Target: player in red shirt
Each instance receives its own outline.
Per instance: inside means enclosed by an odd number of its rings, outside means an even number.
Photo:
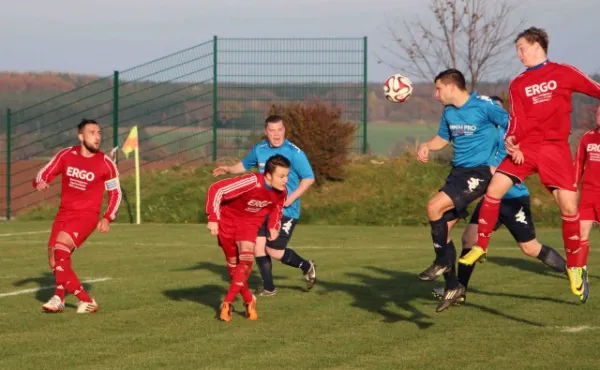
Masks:
[[[64,312],[65,290],[80,299],[76,313],[90,313],[99,310],[95,300],[91,298],[82,286],[71,266],[71,254],[96,230],[102,233],[110,231],[110,222],[114,221],[121,199],[118,170],[114,162],[99,150],[101,142],[101,132],[99,124],[93,120],[84,119],[78,126],[78,135],[81,145],[63,149],[45,166],[39,171],[33,182],[33,187],[40,191],[46,190],[57,175],[62,174],[61,203],[52,227],[48,245],[49,266],[54,272],[56,284],[55,295],[41,308],[48,312]],[[108,207],[99,221],[105,190],[108,190]]]
[[[581,137],[575,159],[575,178],[577,184],[581,184],[581,188],[579,200],[579,207],[581,231],[581,247],[586,259],[589,252],[589,236],[594,223],[600,223],[600,105],[597,106],[595,117],[597,127],[595,129],[588,131]]]
[[[255,173],[223,180],[216,182],[209,187],[206,202],[206,212],[208,216],[208,222],[207,227],[213,235],[217,236],[219,245],[223,249],[231,281],[229,289],[220,308],[220,319],[227,322],[231,321],[233,308],[232,303],[239,292],[242,296],[246,307],[246,317],[251,320],[256,320],[258,316],[256,309],[256,299],[249,290],[247,281],[252,269],[256,236],[267,215],[268,219],[269,240],[275,240],[278,236],[281,225],[282,211],[287,196],[286,185],[291,164],[287,158],[281,155],[273,155],[266,161],[264,174]]]
[[[554,63],[547,60],[548,36],[544,30],[532,27],[518,34],[515,41],[518,57],[527,69],[512,81],[509,88],[510,106],[510,121],[506,139],[506,148],[511,157],[507,157],[499,166],[488,188],[481,207],[478,226],[478,243],[468,254],[459,259],[459,263],[471,265],[478,261],[484,262],[490,237],[499,215],[500,200],[513,185],[523,181],[529,176],[537,172],[543,185],[551,192],[559,206],[562,216],[563,239],[567,260],[567,270],[572,292],[579,297],[582,303],[587,301],[588,295],[586,260],[586,253],[580,253],[580,219],[577,206],[577,189],[570,146],[568,141],[571,130],[571,97],[574,92],[582,93],[600,99],[600,85],[570,65]]]

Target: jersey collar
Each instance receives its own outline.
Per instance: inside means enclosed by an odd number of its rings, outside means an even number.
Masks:
[[[543,62],[535,66],[527,68],[528,71],[531,71],[536,70],[542,67],[548,63],[549,61],[548,59]]]

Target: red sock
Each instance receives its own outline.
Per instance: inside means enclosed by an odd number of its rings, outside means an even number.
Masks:
[[[477,246],[481,247],[485,251],[487,251],[490,238],[498,219],[501,201],[501,199],[497,199],[486,194],[483,199],[482,205],[479,212],[478,227],[478,237]]]
[[[581,241],[580,240],[580,221],[579,214],[573,215],[575,216],[562,215],[562,231],[563,241],[566,253],[567,267],[582,267],[586,264],[587,255],[584,256],[580,248]]]
[[[87,302],[92,302],[92,300],[82,286],[72,268],[70,248],[62,243],[57,243],[55,247],[55,269],[56,283],[57,287],[56,292],[60,293],[62,290],[62,296],[58,294],[63,300],[65,290],[70,293],[75,295],[80,301]],[[59,287],[63,287],[63,289],[59,289]]]
[[[581,250],[580,253],[582,254],[583,266],[586,266],[587,264],[588,257],[589,253],[589,248],[590,248],[589,244],[589,240],[582,240],[580,246]]]
[[[247,278],[251,271],[254,258],[253,252],[241,251],[239,254],[239,264],[236,266],[231,284],[225,298],[224,302],[233,302],[238,293],[243,289],[246,284],[247,287]]]
[[[70,249],[69,247],[61,243],[57,243],[54,247],[54,252],[55,264],[54,273],[56,286],[55,293],[63,302],[65,298],[65,287],[68,280],[68,272],[71,268]]]
[[[253,295],[249,289],[248,280],[252,270],[250,267],[247,271],[246,276],[246,280],[244,285],[240,291],[240,293],[245,303],[251,303],[253,299]]]

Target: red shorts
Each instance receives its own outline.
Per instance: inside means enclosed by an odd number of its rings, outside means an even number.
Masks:
[[[534,173],[538,173],[541,181],[549,192],[556,188],[576,192],[577,188],[575,183],[574,170],[571,151],[569,144],[564,142],[554,142],[549,141],[538,144],[533,144],[521,145],[521,150],[524,156],[524,162],[519,165],[515,164],[510,156],[506,157],[496,170],[517,179],[521,182]]]
[[[600,192],[597,192],[582,190],[579,202],[580,221],[594,221],[600,224]]]
[[[244,222],[236,222],[236,221],[229,223],[220,221],[219,224],[219,239],[228,240],[235,242],[246,241],[250,242],[255,243],[261,224],[255,224]]]
[[[82,245],[85,240],[91,235],[96,228],[99,221],[98,215],[87,215],[79,213],[75,214],[60,214],[59,212],[53,224],[49,241],[48,246],[52,247],[56,244],[56,240],[60,231],[67,233],[72,240],[76,248]]]

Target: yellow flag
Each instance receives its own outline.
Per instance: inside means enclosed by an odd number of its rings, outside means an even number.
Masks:
[[[134,152],[133,151],[138,149],[138,135],[137,126],[134,126],[131,130],[124,144],[123,145],[122,149],[127,159],[129,154],[129,153]]]

